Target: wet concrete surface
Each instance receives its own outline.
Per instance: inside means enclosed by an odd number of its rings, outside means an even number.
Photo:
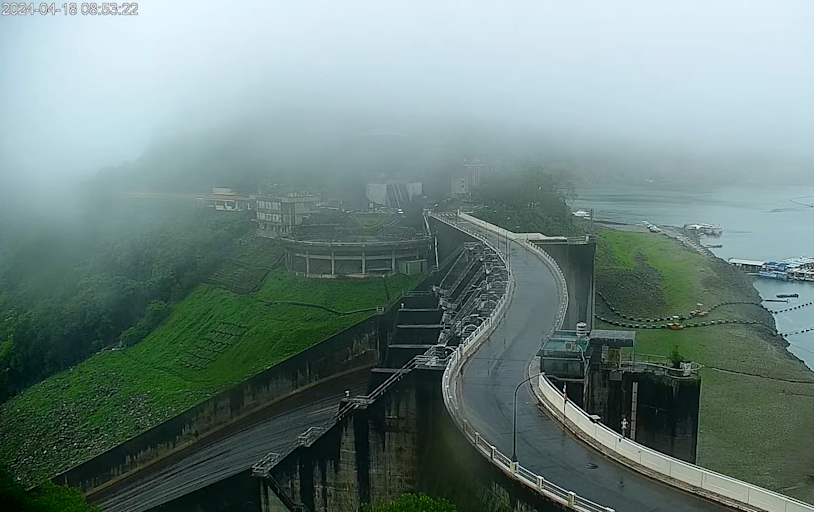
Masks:
[[[348,389],[353,396],[366,393],[370,374],[369,369],[363,369],[327,381],[293,395],[250,416],[224,433],[203,440],[179,454],[169,457],[170,461],[154,465],[90,497],[91,501],[105,512],[142,512],[189,494],[248,470],[270,452],[280,451],[311,426],[321,426],[338,410],[339,402]]]
[[[559,299],[555,278],[549,269],[532,253],[516,243],[510,243],[512,272],[515,278],[515,291],[504,321],[468,363],[464,371],[462,389],[464,413],[472,425],[486,440],[508,456],[512,455],[513,397],[518,385],[528,376],[528,365],[541,346],[543,336],[548,333],[554,323]],[[527,384],[522,384],[518,392],[517,427],[517,455],[519,464],[555,483],[601,505],[621,511],[723,511],[732,509],[665,485],[619,465],[574,439],[540,409]],[[492,235],[490,241],[497,248],[498,240]],[[501,240],[501,250],[505,251],[505,240]],[[484,232],[469,224],[468,229]]]

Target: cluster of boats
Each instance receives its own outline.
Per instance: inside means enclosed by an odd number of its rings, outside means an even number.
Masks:
[[[814,258],[808,257],[796,258],[785,260],[781,262],[766,262],[758,273],[759,277],[788,281],[809,281],[814,282]]]
[[[805,281],[814,282],[814,257],[802,257],[789,259],[779,262],[770,262],[749,260],[745,260],[733,258],[729,260],[730,264],[745,271],[750,274],[765,278],[786,281]]]

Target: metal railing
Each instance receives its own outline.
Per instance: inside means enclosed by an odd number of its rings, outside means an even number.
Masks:
[[[495,309],[485,321],[459,345],[450,357],[444,373],[442,382],[445,406],[458,427],[478,451],[506,474],[540,493],[555,502],[582,512],[614,512],[611,508],[600,505],[558,486],[517,463],[513,463],[509,457],[502,453],[493,445],[489,443],[475,430],[463,416],[458,401],[459,387],[463,364],[487,339],[503,318],[510,304],[515,283],[512,271],[508,268],[508,284]],[[431,214],[434,218],[467,233],[481,241],[505,261],[504,257],[481,234],[458,223],[446,216]],[[555,327],[561,326],[565,310],[561,303],[555,323]],[[567,290],[564,280],[557,285],[562,292]],[[563,296],[567,298],[567,292]]]
[[[374,390],[367,394],[347,400],[332,417],[321,425],[310,427],[294,441],[290,443],[279,452],[273,452],[268,454],[260,461],[252,466],[252,476],[267,477],[274,466],[301,446],[309,446],[352,411],[360,407],[367,407],[414,368],[417,363],[417,358],[413,358],[392,374]]]
[[[596,449],[634,470],[678,488],[684,489],[729,506],[745,510],[761,510],[769,512],[814,512],[814,506],[707,469],[673,458],[623,437],[600,422],[596,422],[586,412],[564,397],[561,391],[551,384],[545,375],[540,375],[537,386],[533,386],[534,393],[550,414],[567,428]]]
[[[814,512],[814,506],[795,499],[671,457],[622,437],[602,423],[594,421],[586,412],[568,400],[542,374],[537,381],[542,394],[534,392],[538,398],[567,428],[575,433],[581,433],[590,440],[589,444],[636,471],[651,476],[655,475],[670,485],[685,489],[689,487],[696,493],[729,506],[750,510],[763,510],[767,512]],[[533,251],[554,271],[565,290],[565,278],[560,268],[548,254],[527,241]],[[657,363],[632,361],[628,364],[665,368]],[[567,294],[561,296],[560,315],[567,304]],[[666,368],[682,376],[687,375],[684,369]],[[583,498],[577,496],[573,503],[582,507]],[[699,364],[688,368],[691,373],[699,371]],[[551,396],[558,396],[559,400],[551,400]],[[557,322],[561,327],[561,319]]]

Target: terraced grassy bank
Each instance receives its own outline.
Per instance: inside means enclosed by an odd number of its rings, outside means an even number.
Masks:
[[[363,313],[341,316],[316,308],[291,305],[267,305],[274,301],[309,303],[340,311],[350,311],[386,305],[388,292],[391,300],[417,284],[422,276],[394,276],[386,279],[387,293],[382,279],[363,281],[314,281],[289,275],[282,270],[269,271],[257,292],[238,294],[218,285],[202,284],[175,307],[170,316],[140,344],[127,349],[103,352],[30,388],[0,407],[0,463],[5,463],[27,484],[39,483],[150,428],[265,369],[362,320],[372,313]],[[223,268],[218,272],[222,279],[233,278],[244,274]],[[248,279],[256,279],[256,272],[251,272]],[[249,288],[236,283],[241,291]]]
[[[811,420],[814,415],[814,373],[784,349],[784,343],[760,326],[721,325],[681,331],[643,330],[637,334],[637,353],[669,356],[672,349],[678,347],[680,355],[703,364],[698,462],[702,466],[814,503],[814,475],[810,469],[814,454]],[[748,277],[738,272],[721,260],[690,252],[666,236],[606,230],[600,234],[597,261],[597,286],[617,308],[633,315],[645,317],[686,314],[699,303],[711,305],[726,301],[759,301]],[[727,306],[715,310],[709,318],[737,318],[771,320],[767,313],[752,306]],[[597,308],[604,317],[612,315],[598,300]]]

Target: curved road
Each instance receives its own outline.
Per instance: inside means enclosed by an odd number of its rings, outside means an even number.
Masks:
[[[537,354],[544,336],[554,323],[559,301],[556,281],[551,271],[541,260],[519,243],[510,243],[510,261],[515,280],[515,292],[503,322],[465,366],[462,378],[463,413],[482,437],[509,457],[512,452],[512,421],[513,395],[518,384],[526,377],[530,360]],[[559,424],[542,412],[527,386],[518,392],[517,433],[517,453],[519,464],[555,483],[584,497],[618,512],[679,511],[726,511],[731,509],[655,481],[611,461],[566,434]],[[506,242],[468,223],[466,228],[480,232],[489,238],[494,247],[505,251]]]

